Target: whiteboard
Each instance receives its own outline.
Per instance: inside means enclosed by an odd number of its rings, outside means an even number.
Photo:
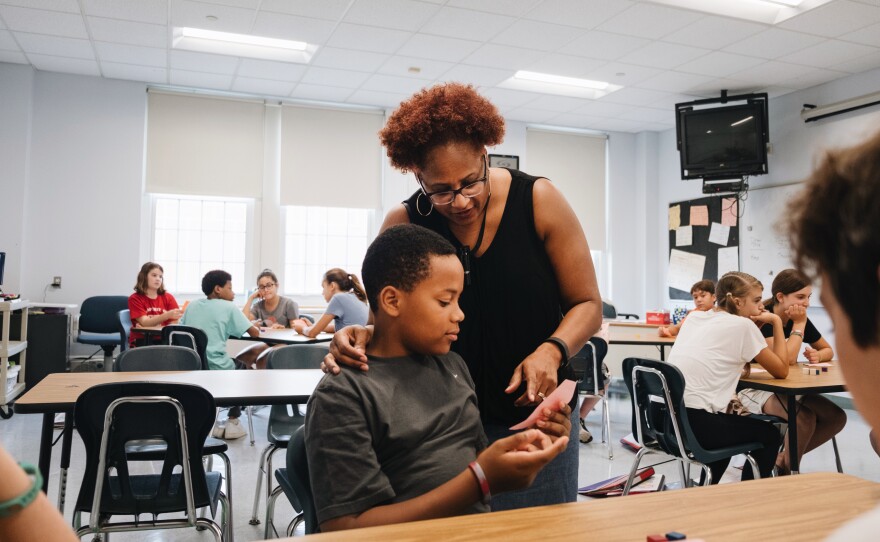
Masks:
[[[771,297],[771,285],[776,273],[784,269],[793,267],[793,259],[787,235],[782,228],[788,203],[804,187],[802,183],[749,190],[741,222],[740,234],[741,270],[758,278],[764,284],[764,299]],[[818,291],[815,284],[811,304],[818,305]]]

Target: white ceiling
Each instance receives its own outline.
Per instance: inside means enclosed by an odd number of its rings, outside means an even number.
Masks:
[[[191,88],[212,89],[264,96],[393,107],[417,89],[442,81],[472,82],[512,120],[589,129],[631,132],[665,130],[674,126],[674,103],[718,95],[722,88],[734,93],[764,90],[772,97],[880,67],[880,0],[836,0],[774,26],[669,7],[641,0],[0,0],[0,62],[31,64],[39,70],[90,75]],[[171,50],[172,27],[186,26],[306,41],[320,47],[309,65],[265,61]],[[606,81],[625,87],[596,101],[506,89],[496,86],[519,69]],[[408,72],[409,67],[420,67],[418,75]]]

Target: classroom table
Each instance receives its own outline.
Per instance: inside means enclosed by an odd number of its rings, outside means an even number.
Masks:
[[[660,326],[653,324],[649,324],[637,322],[615,321],[611,321],[609,328],[610,339],[608,344],[635,345],[642,345],[655,346],[659,349],[661,361],[665,361],[665,350],[667,346],[672,346],[675,341],[675,337],[660,337],[658,330]]]
[[[315,542],[352,540],[384,542],[389,540],[434,542],[478,539],[482,542],[519,540],[532,541],[557,540],[600,540],[604,542],[643,542],[649,534],[663,534],[673,531],[684,533],[688,539],[702,539],[711,542],[766,540],[781,541],[821,540],[847,521],[875,507],[880,499],[880,484],[838,473],[814,473],[793,477],[784,477],[602,499],[484,514],[478,514],[313,535]],[[772,503],[772,507],[762,507],[760,503]]]
[[[333,334],[329,333],[321,332],[314,338],[299,334],[294,330],[290,328],[282,329],[274,329],[260,328],[260,335],[256,338],[246,334],[239,338],[242,340],[259,341],[264,342],[270,345],[288,344],[311,344],[324,342],[328,342],[333,339]]]
[[[77,398],[85,390],[97,384],[136,381],[184,383],[198,385],[208,390],[214,397],[217,406],[239,406],[306,403],[312,392],[324,375],[319,369],[289,370],[276,369],[269,371],[221,371],[135,372],[59,373],[51,374],[15,401],[15,412],[26,414],[43,414],[43,418],[39,456],[39,467],[43,475],[43,491],[47,492],[51,460],[54,417],[57,412],[66,412],[63,434],[60,487],[64,488],[66,473],[70,460],[70,448],[73,425],[73,411]],[[62,490],[59,496],[59,508],[63,510],[64,503]]]
[[[807,375],[803,373],[804,363],[789,367],[789,373],[786,379],[775,379],[767,372],[756,364],[752,365],[753,373],[749,377],[740,379],[737,388],[739,390],[748,388],[769,391],[787,398],[786,412],[797,412],[797,395],[803,395],[838,392],[842,392],[846,390],[842,373],[836,361],[828,368],[827,372],[821,372],[817,375]],[[799,470],[799,461],[796,454],[791,454],[791,450],[797,450],[797,431],[796,416],[788,415],[788,425],[790,464],[792,474],[797,474]],[[753,372],[758,369],[763,372]]]

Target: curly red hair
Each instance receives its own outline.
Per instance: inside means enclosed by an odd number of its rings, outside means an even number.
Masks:
[[[379,135],[393,166],[405,172],[414,169],[424,169],[428,152],[435,147],[452,142],[470,142],[476,147],[494,146],[502,142],[505,131],[504,119],[493,104],[478,93],[473,86],[459,83],[445,83],[421,90],[402,103],[389,119]]]

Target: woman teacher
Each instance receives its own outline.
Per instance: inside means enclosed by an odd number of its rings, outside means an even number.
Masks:
[[[497,109],[471,86],[451,82],[424,89],[405,101],[392,115],[379,135],[394,168],[413,172],[420,189],[386,215],[382,229],[401,223],[414,223],[440,233],[456,247],[465,270],[465,286],[459,302],[465,316],[459,336],[452,348],[465,359],[474,380],[484,428],[490,443],[511,433],[507,428],[524,420],[535,406],[564,379],[573,377],[567,358],[578,351],[601,326],[601,301],[588,245],[583,229],[567,201],[549,180],[509,169],[488,167],[487,148],[501,143],[505,132],[504,121]],[[576,500],[578,461],[576,423],[572,423],[569,448],[546,467],[529,489],[500,496],[492,501],[493,510],[567,502]],[[369,341],[372,327],[348,327],[336,333],[323,369],[338,373],[336,361],[368,370],[363,345]]]

